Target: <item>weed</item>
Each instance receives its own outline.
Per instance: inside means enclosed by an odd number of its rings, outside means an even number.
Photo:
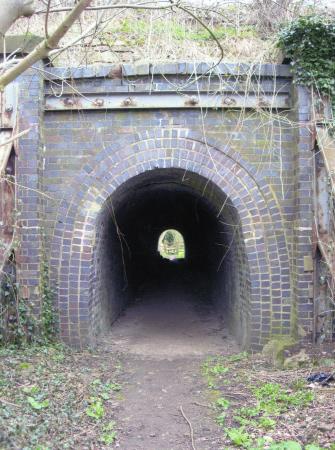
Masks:
[[[54,290],[50,287],[49,272],[49,267],[46,261],[46,257],[44,254],[43,259],[41,266],[41,277],[40,284],[41,306],[40,329],[41,338],[43,339],[44,343],[53,342],[55,339],[57,331],[57,326],[56,313],[54,307]]]
[[[103,402],[98,398],[94,398],[94,397],[90,399],[90,404],[86,409],[86,414],[90,417],[95,418],[93,419],[100,420],[104,415],[104,409]]]
[[[234,420],[241,426],[250,426],[257,427],[257,421],[252,419],[250,419],[240,416],[234,416]]]
[[[49,407],[49,401],[48,399],[42,400],[44,401],[39,401],[34,398],[29,396],[27,399],[28,402],[33,409],[40,410]]]
[[[30,386],[24,386],[22,389],[22,391],[26,394],[38,394],[40,392],[40,388],[38,386],[34,385]]]
[[[237,408],[236,413],[239,415],[246,418],[250,418],[258,416],[260,411],[258,407],[242,407],[238,409]]]
[[[109,383],[105,386],[109,389],[115,392],[121,391],[122,388],[120,384],[116,383]]]
[[[84,356],[61,345],[44,346],[30,345],[21,349],[16,346],[0,347],[0,395],[1,399],[0,420],[1,437],[5,436],[5,441],[0,443],[0,448],[23,448],[33,450],[45,450],[53,448],[104,448],[112,446],[116,439],[115,422],[111,422],[113,418],[114,412],[105,401],[110,397],[116,397],[122,386],[109,377],[116,376],[117,361],[109,366],[105,360],[96,357],[96,353],[92,359],[86,351]],[[88,436],[84,431],[90,426],[93,431]],[[50,430],[52,430],[52,442],[50,438]]]
[[[14,344],[18,346],[35,343],[44,345],[55,341],[57,331],[56,316],[54,308],[54,290],[50,287],[49,276],[49,268],[46,262],[46,256],[43,254],[41,265],[41,275],[39,288],[41,304],[41,308],[39,316],[34,313],[32,304],[20,296],[20,285],[16,282],[15,261],[15,256],[13,251],[8,262],[0,284],[0,345]]]
[[[110,399],[111,391],[115,392],[119,392],[121,389],[121,385],[117,383],[112,382],[108,382],[104,383],[99,379],[95,379],[91,384],[92,388],[93,391],[96,396],[105,401]]]
[[[302,450],[302,448],[300,444],[294,441],[285,441],[281,442],[272,444],[269,448],[269,450]]]
[[[202,367],[205,374],[214,375],[221,375],[229,371],[229,368],[224,365],[222,359],[216,358],[208,358],[206,362],[204,363]]]
[[[202,367],[203,373],[206,377],[208,382],[213,385],[218,384],[218,389],[209,391],[212,401],[219,414],[215,418],[216,423],[222,427],[231,443],[230,448],[240,447],[250,450],[301,450],[300,443],[293,441],[274,442],[270,432],[279,426],[280,420],[277,416],[289,410],[294,409],[298,410],[309,405],[314,400],[314,393],[306,388],[305,380],[295,380],[287,387],[283,387],[278,383],[265,383],[257,385],[250,385],[249,388],[253,397],[252,402],[246,406],[235,408],[226,398],[222,397],[223,393],[222,386],[227,379],[223,374],[233,367],[235,372],[234,381],[241,377],[241,382],[245,386],[249,378],[246,373],[237,370],[239,366],[238,362],[242,361],[249,356],[245,352],[227,357],[213,357],[207,360]],[[310,444],[304,450],[325,450],[316,445]],[[226,411],[229,407],[232,414],[228,416]],[[257,434],[264,436],[257,439]]]
[[[220,426],[224,426],[226,418],[226,413],[223,412],[217,416],[215,420],[216,420],[216,421]]]
[[[116,439],[117,435],[117,433],[116,431],[112,431],[112,432],[102,434],[100,439],[102,443],[106,444],[104,445],[109,445],[114,443]]]
[[[226,428],[225,431],[227,435],[231,442],[237,446],[245,448],[249,448],[252,442],[250,436],[246,431],[245,433],[244,427],[239,427],[241,428]]]
[[[216,365],[211,368],[210,368],[209,372],[213,375],[221,375],[228,372],[229,370],[229,368],[224,366],[221,364],[216,364]]]
[[[235,423],[236,421],[240,426],[245,427],[251,426],[256,427],[257,427],[257,421],[253,419],[249,419],[245,417],[241,416],[234,416]]]
[[[232,355],[228,357],[228,361],[233,362],[238,362],[247,358],[248,357],[248,353],[244,351],[244,352],[239,353],[235,355]]]
[[[24,362],[23,362],[19,364],[18,367],[19,370],[23,370],[30,369],[32,367],[30,363]]]
[[[259,420],[259,424],[262,428],[267,429],[271,429],[275,428],[276,424],[276,420],[272,419],[268,417],[261,417]]]
[[[305,389],[306,385],[306,384],[305,380],[301,379],[296,379],[298,380],[294,380],[291,384],[291,388],[295,391],[297,391]]]
[[[258,401],[258,405],[259,409],[271,414],[278,414],[288,409],[292,406],[301,407],[305,407],[314,400],[314,393],[306,390],[298,390],[295,392],[288,392],[282,389],[280,385],[276,383],[265,383],[260,387],[253,389],[255,396]]]
[[[202,372],[207,381],[208,387],[211,389],[216,389],[217,381],[220,380],[222,384],[225,380],[222,380],[224,374],[225,374],[229,371],[229,367],[223,364],[224,358],[220,357],[209,357],[206,361],[202,366]]]
[[[306,450],[327,450],[323,448],[316,444],[310,444],[306,446],[305,449]]]
[[[117,437],[117,432],[115,429],[115,425],[116,425],[115,421],[111,421],[103,427],[103,432],[100,438],[100,440],[103,444],[108,445],[110,445],[114,443]]]
[[[215,403],[216,406],[221,409],[228,409],[230,405],[230,401],[226,399],[221,397],[222,398],[218,398]]]

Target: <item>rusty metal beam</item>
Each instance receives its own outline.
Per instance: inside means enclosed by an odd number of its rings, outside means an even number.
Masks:
[[[291,106],[290,96],[284,93],[275,95],[267,94],[259,96],[255,95],[221,94],[212,94],[205,93],[195,94],[157,92],[153,93],[141,93],[123,94],[93,95],[89,94],[84,96],[77,95],[47,96],[45,99],[45,110],[51,111],[72,110],[122,110],[145,109],[186,109],[199,108],[222,109],[240,109],[244,108],[261,109],[289,109]]]

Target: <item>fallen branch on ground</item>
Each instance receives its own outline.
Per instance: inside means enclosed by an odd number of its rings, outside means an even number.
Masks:
[[[183,410],[182,406],[180,406],[180,410],[183,417],[188,424],[190,429],[190,433],[192,448],[194,450],[196,450],[194,440],[194,431],[192,425],[190,421],[186,416]]]

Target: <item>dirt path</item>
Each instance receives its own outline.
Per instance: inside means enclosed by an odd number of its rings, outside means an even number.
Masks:
[[[119,447],[123,450],[185,450],[192,449],[190,434],[190,427],[180,411],[181,405],[194,430],[195,449],[200,450],[219,450],[222,433],[213,420],[206,396],[206,387],[201,374],[201,365],[207,356],[225,353],[229,354],[238,350],[223,328],[215,312],[204,303],[192,301],[192,295],[182,290],[174,291],[159,297],[159,302],[154,292],[144,295],[124,313],[113,326],[111,334],[104,340],[106,345],[118,350],[124,368],[123,391],[124,398],[122,402],[116,419],[118,426]]]
[[[174,288],[163,296],[152,293],[142,296],[114,325],[109,336],[105,337],[97,348],[78,352],[59,345],[0,348],[0,450],[23,449],[50,449],[92,450],[109,449],[132,450],[229,450],[241,448],[241,444],[259,449],[276,448],[286,441],[294,441],[295,448],[302,450],[308,444],[320,444],[319,448],[335,449],[334,420],[335,384],[317,385],[306,380],[312,372],[335,373],[335,346],[311,346],[308,342],[303,350],[309,354],[309,362],[305,368],[286,370],[273,369],[266,356],[241,354],[226,333],[213,310],[200,301],[202,291],[178,290]],[[194,448],[191,443],[189,425],[180,411],[181,405],[194,430]],[[217,427],[214,416],[220,416],[222,428]],[[201,373],[201,365],[206,360],[205,377]],[[207,361],[209,355],[221,356]],[[216,403],[215,409],[207,407]],[[224,357],[235,353],[232,358]]]

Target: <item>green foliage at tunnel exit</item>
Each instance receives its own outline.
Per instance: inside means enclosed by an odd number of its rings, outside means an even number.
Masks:
[[[171,260],[178,259],[185,259],[185,246],[184,239],[181,233],[174,229],[170,229],[164,231],[160,236],[158,242],[158,251],[163,258]]]
[[[291,63],[296,83],[302,84],[309,87],[313,87],[322,95],[326,95],[331,98],[333,113],[335,110],[335,19],[317,15],[311,16],[301,17],[282,29],[279,33],[278,38],[278,47],[284,51],[286,57],[291,59]]]

